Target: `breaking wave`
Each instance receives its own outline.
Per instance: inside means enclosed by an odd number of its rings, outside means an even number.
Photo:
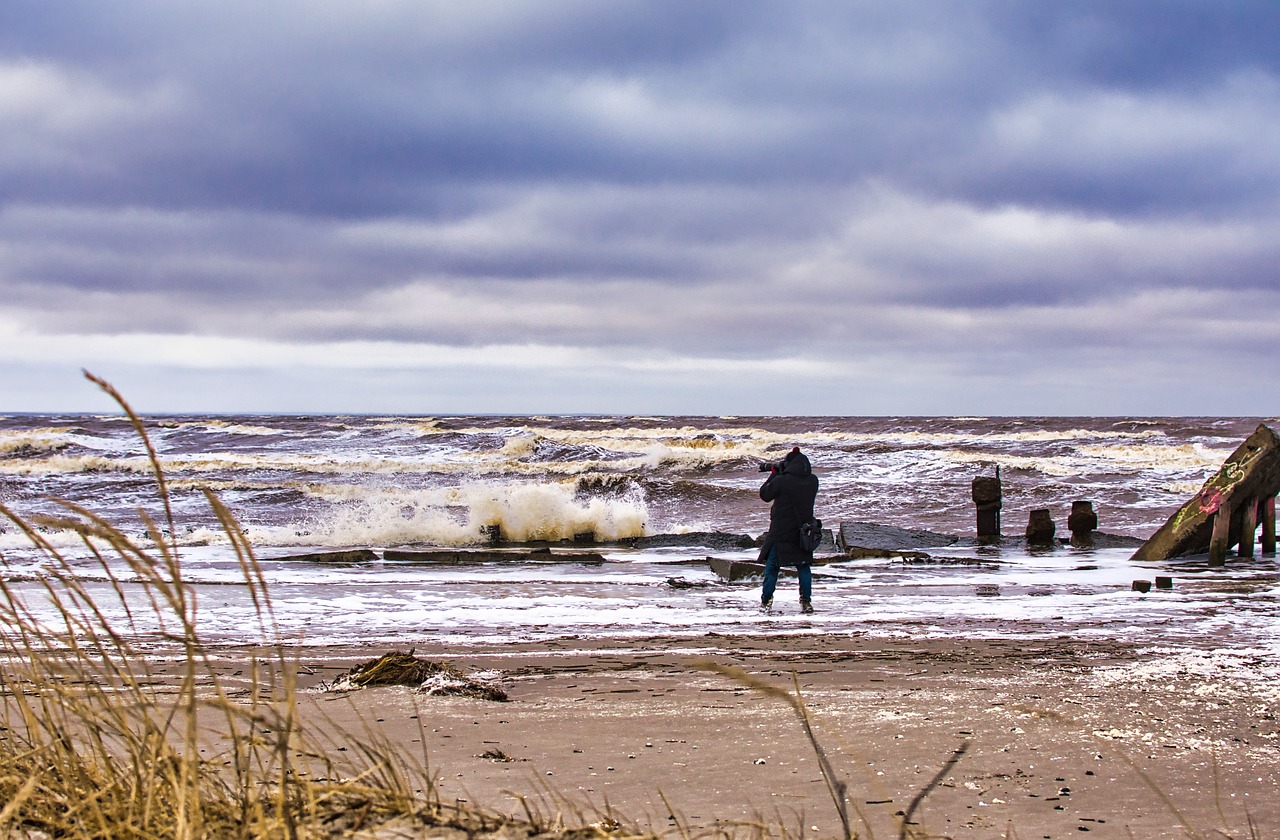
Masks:
[[[261,545],[288,544],[390,545],[415,542],[455,545],[474,543],[496,529],[512,540],[559,540],[590,532],[605,540],[689,528],[757,532],[768,511],[758,497],[758,462],[775,460],[796,444],[809,453],[822,483],[821,507],[832,516],[867,517],[954,533],[971,527],[969,482],[996,464],[1006,469],[1009,520],[1023,516],[1018,505],[1057,506],[1086,496],[1108,511],[1108,525],[1138,536],[1159,525],[1257,424],[1251,420],[1108,418],[946,418],[306,417],[170,417],[148,423],[166,475],[190,522],[194,541],[216,539],[217,521],[205,511],[199,489],[221,492]],[[150,504],[142,478],[152,469],[129,423],[118,417],[27,416],[0,420],[0,476],[7,502],[22,510],[49,510],[47,494],[65,492],[128,513]]]
[[[503,540],[522,542],[571,540],[585,534],[600,542],[644,536],[648,519],[648,508],[639,490],[611,496],[582,496],[575,482],[539,483],[507,483],[486,481],[448,487],[413,489],[384,489],[339,485],[306,485],[307,494],[330,503],[304,520],[271,525],[247,525],[244,530],[253,543],[262,545],[392,546],[421,543],[447,546],[468,546],[490,541],[494,528]],[[219,528],[211,527],[194,531],[182,540],[194,545],[226,542]]]
[[[149,473],[151,468],[147,458],[118,459],[100,455],[66,456],[56,455],[51,457],[31,459],[0,461],[0,474],[19,476],[35,476],[103,472]]]

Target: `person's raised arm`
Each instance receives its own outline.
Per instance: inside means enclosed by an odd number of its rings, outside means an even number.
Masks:
[[[760,488],[760,498],[766,502],[771,502],[778,497],[780,490],[780,479],[782,474],[775,467],[770,476]]]

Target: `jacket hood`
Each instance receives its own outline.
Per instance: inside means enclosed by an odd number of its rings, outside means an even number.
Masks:
[[[797,451],[790,454],[787,458],[783,472],[787,474],[804,477],[812,474],[811,461],[802,453]]]

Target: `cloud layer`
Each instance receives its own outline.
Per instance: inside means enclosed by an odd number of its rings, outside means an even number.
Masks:
[[[738,2],[522,2],[224,3],[202,6],[123,0],[117,4],[10,2],[0,15],[0,411],[101,407],[74,372],[84,366],[109,377],[148,410],[494,412],[1280,414],[1271,374],[1280,355],[1280,207],[1280,8],[1270,3]]]

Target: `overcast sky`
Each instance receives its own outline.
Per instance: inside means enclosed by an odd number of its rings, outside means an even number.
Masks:
[[[1280,5],[1273,0],[824,2],[369,0],[365,2],[6,0],[0,7],[0,411],[106,410],[110,403],[78,373],[83,367],[114,382],[143,412],[886,414],[1280,414]]]

